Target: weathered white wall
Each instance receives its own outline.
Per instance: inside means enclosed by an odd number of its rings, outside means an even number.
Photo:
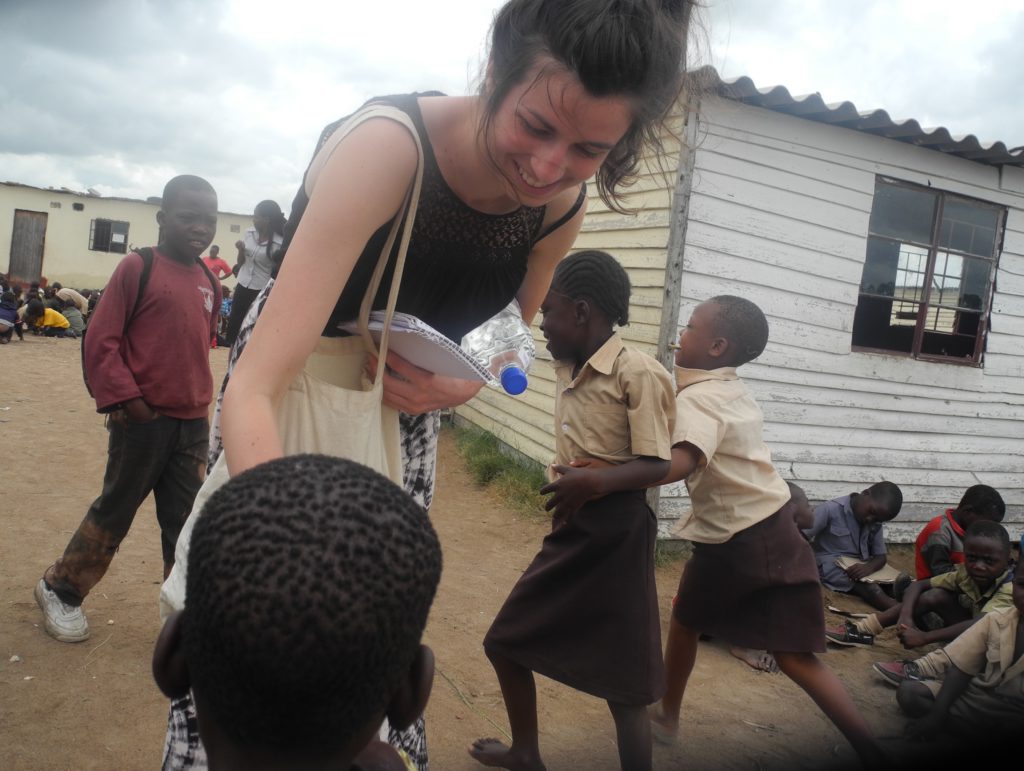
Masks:
[[[14,184],[0,184],[0,254],[4,254],[0,264],[5,273],[8,269],[15,209],[43,212],[48,216],[41,273],[51,281],[58,281],[66,286],[81,288],[101,288],[105,285],[114,268],[124,255],[114,252],[94,251],[90,249],[90,226],[93,219],[107,219],[129,222],[128,244],[138,247],[156,244],[158,229],[156,215],[159,205],[134,200],[97,197]],[[252,224],[251,214],[219,213],[218,228],[214,241],[220,245],[222,257],[232,264],[236,253],[233,245]],[[82,203],[83,211],[75,211],[72,203]],[[234,279],[229,277],[225,283],[232,287]],[[232,232],[231,225],[239,226],[239,232]],[[59,202],[59,208],[50,205]]]
[[[765,435],[782,475],[803,485],[812,501],[833,498],[886,478],[902,486],[905,510],[887,529],[890,540],[910,540],[930,516],[955,503],[968,486],[982,482],[998,489],[1008,504],[1007,527],[1019,535],[1024,516],[1024,170],[993,168],[906,144],[711,97],[703,105],[684,258],[680,323],[685,322],[696,303],[719,293],[739,294],[756,302],[769,316],[771,339],[764,355],[740,370],[766,413]],[[1009,207],[1003,251],[1000,257],[987,350],[982,368],[851,351],[850,343],[876,173]],[[689,504],[681,485],[663,490],[660,516],[678,516]]]

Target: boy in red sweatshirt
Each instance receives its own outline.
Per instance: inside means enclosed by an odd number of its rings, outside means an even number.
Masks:
[[[166,183],[157,220],[161,228],[160,244],[153,250],[149,275],[140,287],[145,259],[133,251],[116,266],[100,303],[92,314],[84,347],[84,364],[98,412],[108,415],[108,458],[102,489],[61,556],[45,573],[35,588],[35,597],[43,613],[46,631],[58,641],[79,642],[89,638],[89,627],[80,604],[103,576],[144,499],[153,491],[161,534],[166,577],[174,561],[174,546],[202,481],[208,440],[208,409],[212,396],[212,379],[208,359],[209,341],[216,328],[220,297],[220,283],[199,263],[199,257],[212,241],[217,223],[217,196],[211,185],[202,178],[183,174]]]

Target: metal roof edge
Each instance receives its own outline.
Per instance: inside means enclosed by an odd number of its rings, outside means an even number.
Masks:
[[[748,75],[723,80],[714,67],[706,66],[689,73],[700,90],[715,93],[722,97],[797,117],[847,128],[934,150],[991,166],[1013,166],[1024,167],[1024,147],[1010,148],[1002,141],[983,143],[974,134],[952,135],[946,127],[924,127],[915,119],[893,119],[885,109],[861,111],[850,101],[825,103],[820,93],[793,95],[785,86],[779,85],[759,88]]]

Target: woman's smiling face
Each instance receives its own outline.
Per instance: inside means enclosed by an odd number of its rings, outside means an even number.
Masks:
[[[510,90],[490,125],[487,140],[488,152],[507,181],[512,197],[527,206],[539,206],[548,203],[565,190],[577,187],[596,173],[609,153],[629,129],[633,119],[628,99],[620,97],[592,97],[575,76],[546,58],[536,65],[523,82]]]

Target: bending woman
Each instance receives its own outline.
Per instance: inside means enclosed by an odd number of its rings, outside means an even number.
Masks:
[[[455,98],[434,93],[381,98],[410,116],[424,148],[424,179],[396,309],[418,316],[455,341],[517,298],[528,323],[545,296],[555,267],[573,245],[585,212],[585,181],[594,176],[603,202],[620,212],[620,188],[635,177],[645,145],[657,145],[663,121],[679,94],[691,0],[511,0],[496,14],[489,58],[481,94]],[[337,323],[355,318],[391,221],[402,203],[418,162],[415,141],[401,124],[375,118],[359,126],[333,147],[328,140],[343,120],[326,128],[306,180],[293,205],[279,276],[256,299],[232,352],[220,424],[231,475],[282,455],[282,430],[276,420],[276,405],[324,336],[338,336]],[[383,385],[386,403],[400,411],[404,488],[428,508],[433,487],[439,409],[461,404],[476,394],[483,384],[431,374],[390,353]],[[200,752],[187,698],[173,703],[165,768],[195,767]],[[390,737],[425,769],[426,750],[421,723],[405,735]],[[387,273],[373,308],[383,308],[390,277]],[[211,451],[220,445],[214,432]]]

